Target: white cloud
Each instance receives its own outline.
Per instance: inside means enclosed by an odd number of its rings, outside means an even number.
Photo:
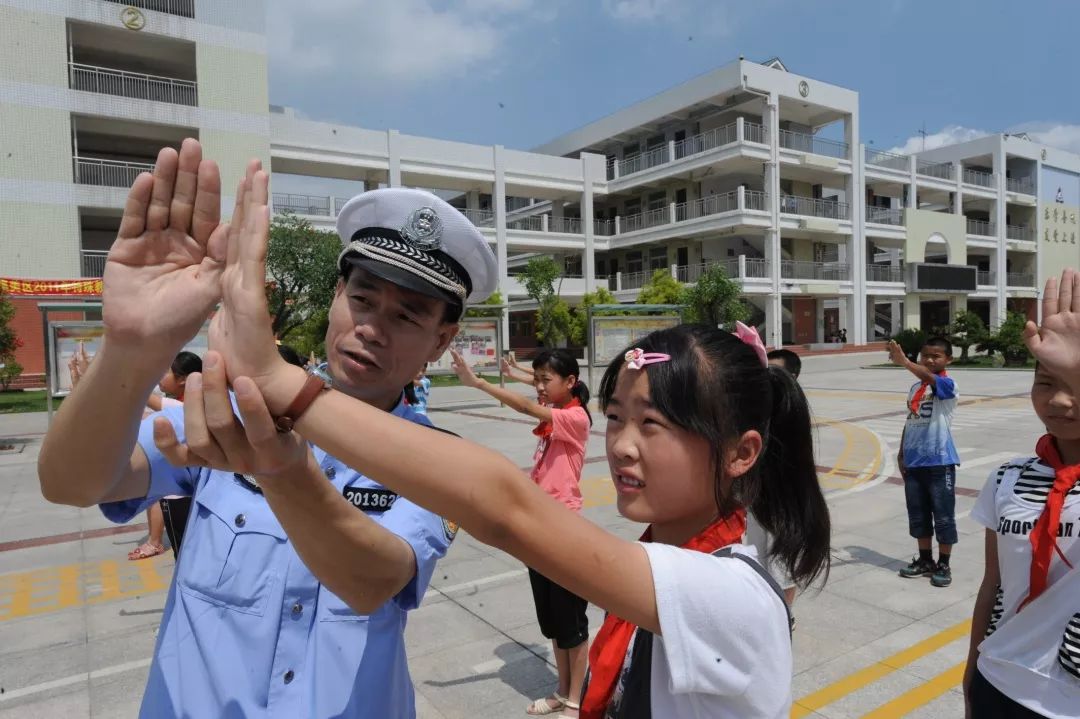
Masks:
[[[296,2],[292,0],[270,0],[268,30],[272,75],[300,82],[311,81],[311,73],[327,73],[348,82],[348,86],[398,86],[422,84],[445,77],[462,77],[480,64],[491,61],[502,49],[513,22],[532,8],[532,0],[453,0],[447,3],[434,0],[322,0],[318,2]]]
[[[1011,134],[1026,133],[1033,141],[1072,152],[1080,154],[1080,125],[1073,124],[1038,121],[1020,123],[1004,131]],[[902,144],[888,151],[903,154],[914,154],[923,150],[931,150],[940,147],[969,141],[981,137],[993,134],[989,131],[955,125],[943,127],[939,132],[926,135],[925,139],[920,135],[911,136]]]
[[[677,4],[676,0],[603,0],[603,7],[606,12],[618,20],[629,21],[645,21],[654,19],[671,13]]]
[[[924,137],[920,135],[916,135],[909,138],[902,145],[889,149],[890,152],[902,154],[913,154],[925,150],[931,150],[940,147],[969,141],[992,133],[986,131],[955,125],[950,125],[937,132],[928,134]]]

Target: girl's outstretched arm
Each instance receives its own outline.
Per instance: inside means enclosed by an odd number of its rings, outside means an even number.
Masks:
[[[639,544],[617,538],[550,497],[503,455],[471,442],[393,416],[339,392],[323,392],[295,423],[295,430],[306,439],[349,466],[432,511],[457,522],[480,541],[507,551],[534,569],[592,603],[654,633],[660,632],[652,570],[647,554]],[[267,386],[274,397],[269,406],[287,405],[305,383],[305,373],[285,364]],[[262,423],[245,416],[245,432],[257,448],[260,436],[276,439],[269,411]]]
[[[462,384],[483,391],[518,412],[529,415],[543,421],[550,421],[552,416],[551,408],[542,405],[518,393],[487,382],[476,375],[457,351],[450,349],[453,360],[453,368]]]

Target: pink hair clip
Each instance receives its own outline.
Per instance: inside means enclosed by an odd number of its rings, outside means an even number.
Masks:
[[[761,362],[762,366],[767,367],[768,362],[766,349],[756,329],[748,326],[739,321],[736,321],[734,335],[740,340],[754,350]]]
[[[629,369],[642,370],[646,365],[665,362],[671,359],[670,355],[662,353],[646,353],[640,348],[635,348],[626,352],[624,358]]]

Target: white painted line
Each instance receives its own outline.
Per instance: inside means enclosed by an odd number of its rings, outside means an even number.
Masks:
[[[1000,464],[1007,460],[1022,456],[1021,452],[999,452],[971,461],[967,461],[961,460],[960,468],[962,471],[970,468],[982,466],[990,464]]]
[[[523,575],[527,573],[527,569],[517,569],[471,581],[449,586],[441,587],[430,586],[431,588],[440,593],[445,594],[453,593],[465,589],[471,589]]]
[[[147,667],[151,664],[151,659],[147,658],[70,676],[5,692],[0,697],[0,704],[17,699],[85,682]]]

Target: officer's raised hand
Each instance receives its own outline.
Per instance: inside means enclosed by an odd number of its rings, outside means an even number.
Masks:
[[[129,192],[118,236],[106,259],[103,287],[103,315],[106,343],[130,347],[145,359],[166,365],[203,324],[220,297],[220,280],[225,267],[227,226],[220,224],[220,176],[216,163],[203,159],[200,143],[193,139],[185,139],[179,153],[170,147],[160,150],[153,174],[139,174]]]
[[[185,385],[184,410],[185,443],[180,443],[172,424],[161,416],[154,423],[154,443],[173,466],[204,466],[264,478],[295,476],[305,468],[307,462],[314,461],[307,443],[296,434],[278,432],[258,388],[249,377],[235,376],[232,385],[241,419],[236,417],[228,392],[225,361],[218,352],[210,350],[204,359],[203,372],[190,374]]]

